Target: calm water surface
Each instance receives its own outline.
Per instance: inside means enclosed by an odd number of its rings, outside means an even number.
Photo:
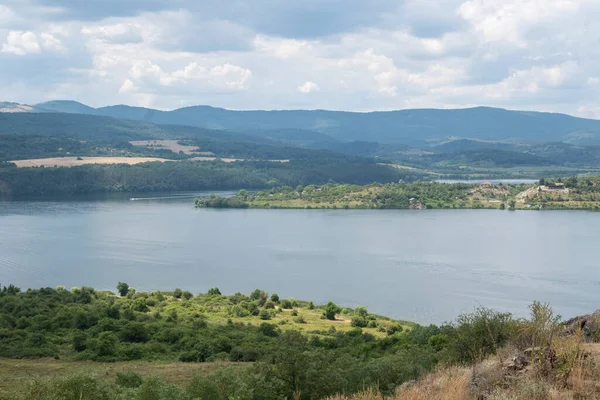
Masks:
[[[194,210],[190,194],[176,198],[87,200],[83,201],[42,201],[0,202],[0,282],[25,287],[86,286],[114,290],[117,281],[125,281],[139,290],[171,290],[178,287],[198,292],[217,285],[224,293],[245,292],[259,288],[288,297],[324,302],[331,300],[346,306],[366,305],[373,312],[425,323],[440,323],[480,304],[525,315],[532,300],[549,301],[565,318],[600,308],[600,275],[598,251],[600,240],[600,213],[565,211],[552,212],[475,210],[419,211],[341,210]]]

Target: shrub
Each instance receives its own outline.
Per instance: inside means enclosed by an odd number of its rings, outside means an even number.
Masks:
[[[340,313],[341,312],[341,308],[339,307],[334,303],[330,301],[326,306],[324,315],[327,319],[331,320],[335,320],[335,315]]]
[[[281,300],[280,304],[283,309],[292,309],[293,307],[293,306],[290,300],[284,299],[285,300]]]
[[[269,320],[271,319],[271,315],[269,311],[265,310],[261,310],[259,316],[261,320]]]
[[[127,372],[123,373],[117,372],[115,380],[117,385],[122,387],[131,388],[137,388],[141,386],[143,382],[141,375],[135,372]]]
[[[266,336],[272,337],[276,337],[279,333],[276,325],[267,323],[261,323],[259,327],[259,332]]]
[[[173,293],[173,297],[180,299],[182,297],[183,293],[181,289],[180,288],[176,288]]]
[[[248,310],[243,307],[239,305],[234,305],[230,310],[230,314],[236,317],[241,318],[247,317],[251,314]]]
[[[221,293],[219,289],[215,287],[208,290],[207,294],[212,296],[221,295]]]
[[[361,316],[352,318],[351,322],[351,326],[354,327],[367,327],[368,325],[368,324],[367,320],[363,317],[359,317]]]
[[[142,312],[144,313],[149,311],[149,308],[147,304],[145,299],[141,298],[140,298],[133,300],[132,309],[135,311]]]
[[[254,349],[246,348],[233,348],[230,353],[230,361],[237,362],[253,362],[257,361],[260,357],[260,353]]]
[[[314,310],[315,308],[315,306],[313,302],[311,301],[308,306],[309,311],[310,310]]]
[[[292,316],[298,316],[298,314],[297,310],[293,309],[295,310],[292,310],[291,315]]]
[[[115,395],[106,384],[102,384],[99,380],[89,375],[73,375],[75,376],[63,377],[49,381],[44,381],[38,380],[33,382],[26,391],[21,398],[28,399],[46,400],[55,399],[75,399],[98,400],[111,400],[115,398]]]
[[[403,327],[401,325],[397,324],[395,324],[388,326],[386,329],[387,334],[389,335],[393,335],[396,333],[401,332],[403,331]]]
[[[505,345],[511,338],[515,336],[517,329],[517,324],[510,313],[502,313],[481,307],[479,307],[474,312],[460,315],[449,338],[449,346],[453,359],[459,362],[471,362],[483,359],[489,355],[495,353],[497,349]]]
[[[79,352],[86,350],[87,346],[87,335],[84,333],[80,332],[76,332],[73,337],[72,342],[72,346],[74,351]]]
[[[115,354],[118,342],[117,336],[112,332],[102,332],[99,336],[97,342],[96,349],[96,354],[101,357],[106,356],[111,356]]]
[[[267,301],[264,306],[265,309],[275,309],[275,303],[272,301]]]
[[[360,317],[365,318],[368,316],[368,312],[366,308],[362,306],[357,306],[354,313]]]
[[[270,298],[272,302],[277,303],[279,303],[280,300],[278,295],[274,293],[273,293]]]
[[[146,342],[150,340],[150,336],[147,325],[143,323],[139,322],[130,322],[123,327],[119,333],[121,340],[127,342]]]
[[[295,322],[301,324],[305,324],[306,322],[305,318],[301,315],[299,316],[295,319]]]

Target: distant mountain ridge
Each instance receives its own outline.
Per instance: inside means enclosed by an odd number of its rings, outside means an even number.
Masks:
[[[563,114],[523,111],[515,111],[496,108],[480,107],[461,109],[414,109],[363,113],[353,112],[318,110],[236,111],[206,106],[196,106],[167,111],[121,105],[95,108],[73,101],[52,101],[31,106],[33,112],[52,112],[78,114],[88,114],[171,125],[185,125],[217,130],[225,130],[267,137],[275,135],[279,137],[286,131],[297,136],[303,131],[308,135],[314,131],[334,140],[376,142],[386,144],[404,144],[414,146],[421,146],[445,142],[448,138],[527,143],[560,142],[579,144],[600,144],[600,120],[584,119]]]

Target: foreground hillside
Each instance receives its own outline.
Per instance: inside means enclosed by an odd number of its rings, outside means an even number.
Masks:
[[[11,285],[0,290],[0,363],[0,399],[52,400],[59,399],[122,400],[305,399],[538,399],[590,399],[599,394],[597,352],[592,342],[600,338],[600,313],[562,323],[549,306],[533,302],[529,319],[518,319],[509,314],[482,308],[460,316],[454,323],[424,327],[371,314],[363,307],[344,309],[331,302],[323,306],[279,297],[257,289],[248,295],[223,296],[216,287],[198,296],[186,291],[139,293],[124,283],[118,283],[118,295],[89,288],[21,290]]]

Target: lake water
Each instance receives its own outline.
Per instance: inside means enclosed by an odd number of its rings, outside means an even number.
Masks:
[[[373,312],[424,323],[440,323],[480,304],[526,316],[528,305],[534,300],[550,302],[563,316],[570,317],[600,308],[600,275],[598,249],[600,241],[600,213],[570,211],[540,212],[530,211],[460,210],[392,211],[370,210],[235,210],[193,209],[192,194],[176,198],[129,200],[125,198],[76,201],[29,201],[0,203],[0,283],[13,283],[21,287],[88,286],[115,291],[117,281],[125,281],[139,290],[171,290],[177,287],[197,292],[216,286],[224,293],[245,292],[260,288],[280,295],[324,303],[330,300],[345,306],[365,305]]]

